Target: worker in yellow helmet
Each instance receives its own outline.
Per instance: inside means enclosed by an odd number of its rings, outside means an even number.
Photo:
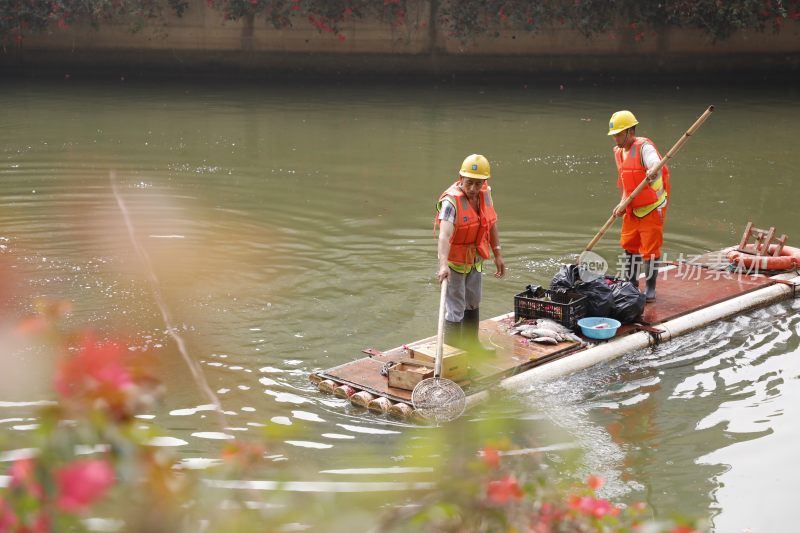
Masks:
[[[613,137],[615,142],[614,153],[618,174],[618,186],[621,192],[621,202],[613,209],[614,216],[623,217],[620,243],[625,253],[625,276],[638,287],[639,265],[643,264],[646,281],[646,302],[655,301],[656,293],[657,263],[660,259],[663,240],[663,229],[670,189],[669,171],[666,165],[661,168],[660,175],[640,192],[624,210],[620,207],[623,202],[645,178],[648,171],[661,162],[661,156],[651,139],[636,136],[637,119],[630,110],[622,110],[613,114],[610,119],[608,135]]]
[[[434,223],[439,226],[438,247],[438,270],[437,277],[440,283],[448,278],[448,284],[445,305],[445,319],[444,342],[451,346],[459,347],[480,355],[489,355],[495,350],[479,344],[478,334],[480,319],[479,310],[482,288],[482,263],[493,255],[497,278],[503,277],[506,270],[501,251],[498,229],[496,225],[497,217],[488,183],[491,174],[488,160],[482,155],[472,154],[463,161],[457,181],[441,194],[437,204],[437,215]]]

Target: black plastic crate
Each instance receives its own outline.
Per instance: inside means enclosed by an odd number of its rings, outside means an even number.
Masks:
[[[576,329],[578,320],[586,316],[586,297],[576,293],[544,289],[540,287],[533,289],[529,286],[526,291],[515,296],[514,301],[514,308],[515,322],[521,319],[548,318],[558,322],[571,329]]]

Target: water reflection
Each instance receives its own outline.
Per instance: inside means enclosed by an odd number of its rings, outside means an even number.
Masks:
[[[591,369],[530,392],[530,397],[552,414],[551,418],[570,432],[585,452],[586,469],[604,474],[609,482],[603,490],[610,496],[632,501],[645,500],[662,514],[676,508],[693,515],[712,511],[717,532],[744,527],[767,531],[780,528],[790,517],[781,482],[793,477],[789,468],[792,440],[800,411],[789,406],[787,400],[796,396],[796,379],[800,375],[797,303],[785,303],[745,315],[677,339],[667,345],[633,354],[603,369]],[[743,509],[735,501],[759,501],[761,512]]]

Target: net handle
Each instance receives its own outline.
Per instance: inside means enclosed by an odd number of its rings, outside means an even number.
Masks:
[[[445,304],[448,284],[448,280],[446,277],[441,283],[441,289],[438,320],[437,335],[437,340],[435,357],[434,378],[440,378],[441,376],[443,353],[444,336]]]

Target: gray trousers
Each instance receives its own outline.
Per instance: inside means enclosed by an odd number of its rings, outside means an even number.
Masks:
[[[466,309],[474,310],[479,308],[481,298],[482,284],[482,273],[473,268],[468,274],[462,274],[450,269],[445,305],[445,320],[452,322],[458,322],[462,321]]]

